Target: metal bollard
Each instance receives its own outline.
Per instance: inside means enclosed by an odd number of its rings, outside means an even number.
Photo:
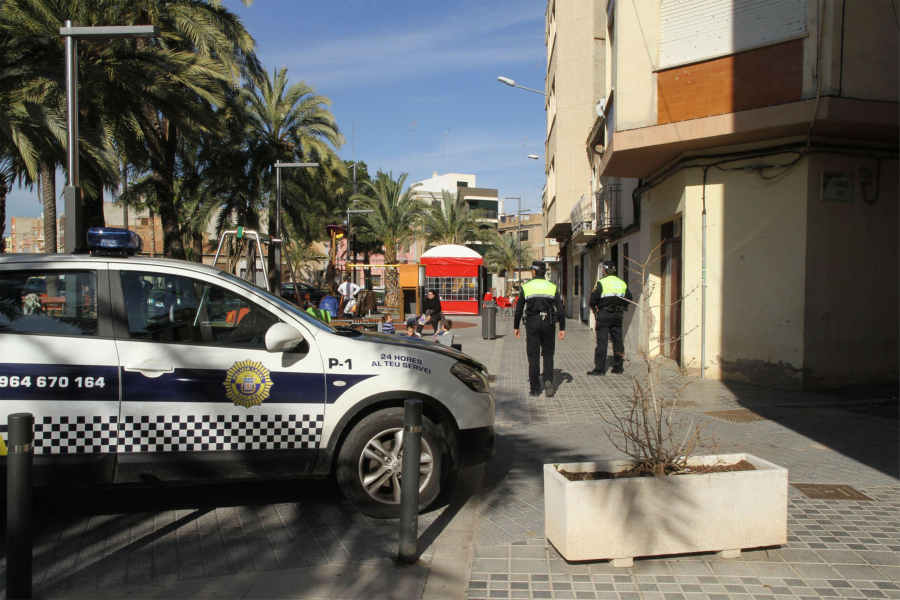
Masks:
[[[404,405],[404,427],[401,480],[401,505],[399,539],[399,560],[410,563],[417,561],[419,496],[422,417],[422,399],[406,399]]]
[[[34,416],[30,413],[16,413],[8,415],[7,500],[7,535],[6,582],[7,598],[32,598],[32,491],[33,433]]]

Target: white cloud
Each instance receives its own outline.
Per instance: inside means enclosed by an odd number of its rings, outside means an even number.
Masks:
[[[496,64],[506,64],[541,60],[545,55],[543,40],[542,19],[529,12],[505,9],[505,5],[490,5],[465,12],[465,18],[457,17],[438,22],[426,22],[411,29],[344,37],[311,46],[280,47],[280,53],[265,53],[267,63],[287,67],[292,76],[313,83],[317,88],[354,87],[374,83],[396,82],[424,72],[446,73]],[[530,33],[517,26],[532,22],[535,30]]]

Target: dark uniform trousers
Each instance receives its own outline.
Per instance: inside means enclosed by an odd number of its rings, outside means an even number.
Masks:
[[[596,321],[596,343],[594,361],[595,369],[599,371],[606,371],[608,338],[612,339],[613,346],[612,369],[618,371],[623,369],[624,353],[624,346],[622,334],[623,316],[620,312],[610,313],[602,308],[595,313]]]
[[[554,369],[555,335],[556,318],[543,318],[539,315],[525,315],[526,349],[529,368],[529,381],[531,390],[541,390],[541,365],[540,358],[543,353],[543,380],[552,382]]]

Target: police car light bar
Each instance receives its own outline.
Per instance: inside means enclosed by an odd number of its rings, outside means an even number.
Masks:
[[[88,230],[87,237],[87,244],[92,255],[114,255],[121,256],[134,254],[142,249],[141,237],[134,232],[127,229],[107,227],[93,227]]]

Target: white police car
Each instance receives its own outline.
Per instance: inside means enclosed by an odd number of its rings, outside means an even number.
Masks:
[[[163,473],[165,477],[225,476],[282,473],[318,475],[335,474],[344,493],[368,514],[395,515],[398,505],[404,398],[417,397],[425,401],[421,465],[421,505],[431,504],[454,469],[466,462],[486,457],[493,442],[494,403],[484,366],[461,352],[433,343],[402,337],[334,329],[310,317],[292,304],[227,273],[191,262],[108,255],[0,255],[0,431],[5,439],[7,413],[34,413],[36,463],[54,465],[101,461],[120,482],[130,473]],[[123,230],[102,230],[89,236],[94,249],[135,248],[140,239]]]

